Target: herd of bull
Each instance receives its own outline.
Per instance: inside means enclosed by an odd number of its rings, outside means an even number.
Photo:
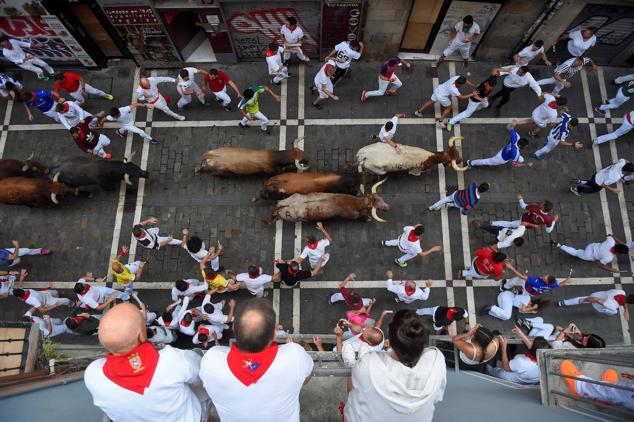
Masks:
[[[204,154],[195,172],[207,172],[221,177],[240,176],[275,175],[267,180],[258,198],[278,201],[273,213],[271,222],[278,218],[289,221],[318,221],[332,219],[356,219],[372,217],[379,222],[386,222],[377,215],[377,211],[389,212],[389,206],[377,193],[377,188],[387,179],[379,180],[379,176],[395,172],[407,172],[413,175],[418,175],[436,165],[450,166],[457,171],[463,171],[467,169],[458,165],[463,161],[454,144],[457,137],[452,137],[447,151],[431,152],[421,148],[402,145],[400,153],[385,143],[374,143],[360,149],[357,154],[358,173],[307,172],[309,160],[305,152],[297,147],[297,139],[291,150],[257,150],[235,147],[225,147],[208,151]],[[148,178],[148,172],[131,162],[131,157],[121,160],[99,160],[89,157],[76,157],[54,166],[48,167],[32,159],[32,155],[26,160],[0,159],[0,203],[43,207],[57,205],[64,196],[92,196],[96,187],[106,190],[115,190],[123,180],[130,186],[136,178]],[[364,186],[373,182],[370,192],[366,194]]]

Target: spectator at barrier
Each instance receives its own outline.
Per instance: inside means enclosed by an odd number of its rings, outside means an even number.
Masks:
[[[508,342],[505,337],[500,336],[500,340],[501,361],[497,361],[497,365],[495,367],[488,365],[486,369],[487,374],[505,380],[519,384],[524,384],[528,385],[540,383],[540,374],[537,362],[537,349],[551,349],[548,341],[542,337],[538,337],[534,339],[529,339],[519,327],[515,327],[512,332],[519,336],[528,350],[525,354],[516,354],[511,360],[508,356],[507,346]]]
[[[461,361],[468,367],[473,368],[489,361],[497,354],[499,347],[499,338],[497,334],[489,329],[478,324],[463,333],[452,337],[452,342],[455,348],[459,350],[459,356]]]
[[[389,340],[392,348],[391,352],[366,353],[353,368],[349,386],[349,393],[344,412],[346,422],[367,421],[380,421],[419,422],[432,421],[435,404],[442,400],[446,383],[446,365],[442,353],[434,347],[426,347],[428,343],[428,332],[422,319],[410,310],[400,310],[395,315],[389,327]]]

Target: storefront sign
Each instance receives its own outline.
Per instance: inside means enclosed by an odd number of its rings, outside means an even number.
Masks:
[[[102,8],[113,25],[134,25],[155,24],[159,23],[151,7],[145,6],[106,6]]]
[[[327,0],[323,2],[322,15],[322,34],[321,45],[322,49],[329,51],[337,44],[343,41],[350,41],[360,39],[364,21],[364,0],[340,0]]]

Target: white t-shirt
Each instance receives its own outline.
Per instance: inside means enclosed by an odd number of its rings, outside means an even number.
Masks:
[[[398,116],[395,116],[390,119],[390,121],[393,125],[392,128],[388,131],[385,126],[384,124],[381,129],[378,137],[381,142],[387,142],[386,137],[388,136],[392,139],[396,131],[398,122],[399,120]]]
[[[192,387],[200,385],[199,372],[201,358],[195,351],[175,349],[168,345],[158,351],[159,359],[149,385],[142,394],[126,389],[105,376],[103,368],[106,361],[104,357],[91,363],[87,368],[84,375],[84,381],[93,398],[94,404],[102,409],[109,418],[114,421],[154,422],[159,421],[178,421],[197,422],[201,420],[202,414],[201,403]]]
[[[198,293],[206,291],[208,287],[206,283],[195,279],[187,279],[183,280],[190,285],[185,291],[181,291],[174,287],[171,289],[171,293],[172,301],[176,301],[180,297],[188,296],[192,299]]]
[[[399,249],[403,252],[411,254],[419,254],[422,250],[420,243],[420,237],[413,241],[408,240],[409,234],[416,228],[413,226],[405,226],[403,230],[403,234],[399,235]]]
[[[286,44],[298,44],[304,36],[303,31],[298,25],[292,32],[287,25],[282,25],[280,32],[283,36]]]
[[[194,75],[198,73],[198,69],[197,69],[193,67],[185,67],[184,70],[186,70],[188,74],[188,80],[183,80],[185,79],[181,78],[180,74],[177,76],[176,81],[178,87],[183,88],[193,89],[193,85],[195,84]]]
[[[593,307],[603,313],[614,315],[618,313],[619,303],[615,300],[615,296],[627,296],[624,290],[618,289],[610,289],[612,290],[605,291],[595,292],[590,295],[596,297],[604,301],[603,305],[599,304],[593,303]]]
[[[0,276],[0,295],[5,295],[3,294],[12,295],[11,291],[13,287],[16,277],[11,275],[7,275],[3,276]]]
[[[457,34],[453,41],[454,43],[461,44],[465,44],[470,41],[473,34],[480,34],[480,29],[477,23],[474,21],[472,25],[467,32],[462,31],[464,24],[462,20],[461,20],[454,25],[454,29]]]
[[[346,69],[350,67],[352,60],[358,60],[361,56],[361,54],[351,48],[349,42],[343,41],[335,46],[336,54],[336,64],[338,68]]]
[[[212,324],[216,325],[220,325],[224,324],[228,322],[228,316],[223,314],[222,309],[222,302],[215,304],[211,303],[211,295],[207,294],[203,300],[201,306],[197,309],[207,317],[207,321]],[[213,308],[214,309],[212,313],[208,313],[204,310],[205,304],[212,304]]]
[[[55,302],[48,292],[49,291],[40,291],[32,289],[24,289],[28,293],[29,293],[28,297],[24,302],[29,305],[33,307],[38,308],[41,306],[47,306],[51,305]]]
[[[497,248],[499,249],[506,248],[512,245],[513,241],[517,238],[521,237],[525,234],[526,228],[523,224],[515,228],[502,228],[498,233],[497,240],[498,238]]]
[[[604,185],[608,186],[614,184],[622,180],[623,174],[623,168],[627,162],[623,159],[619,159],[616,163],[604,168],[598,172],[595,177],[595,180],[598,185]]]
[[[514,295],[513,300],[513,306],[519,309],[523,306],[528,306],[531,302],[531,296],[526,293],[522,293],[524,294]]]
[[[511,88],[519,88],[524,86],[529,85],[539,97],[542,93],[541,87],[539,86],[530,72],[526,72],[523,76],[518,75],[519,67],[515,67],[509,72],[500,72],[500,75],[507,75],[503,81],[504,86]]]
[[[592,243],[587,246],[586,249],[595,261],[600,261],[604,266],[612,262],[614,258],[614,254],[612,253],[611,249],[615,246],[616,242],[614,238],[609,235],[604,242],[598,243]]]
[[[434,92],[435,96],[441,97],[458,96],[461,94],[455,84],[456,80],[461,76],[454,76],[446,81],[442,84],[438,86]]]
[[[217,339],[220,340],[222,337],[223,327],[218,325],[204,324],[200,324],[195,334],[192,338],[192,344],[200,344],[204,343],[199,339],[199,334],[201,334],[202,329],[209,331],[207,342],[210,343],[214,342],[213,334],[215,333]]]
[[[96,309],[100,304],[105,302],[113,292],[114,290],[104,286],[96,286],[88,284],[84,279],[81,279],[77,282],[89,286],[89,290],[83,294],[77,294],[79,301],[83,304],[85,308]]]
[[[363,333],[360,333],[343,341],[343,345],[350,344],[353,348],[355,352],[358,352],[363,342],[360,338]],[[383,340],[377,345],[373,346],[367,343],[366,343],[370,350],[371,351],[375,351],[379,352],[383,350],[385,337],[383,334]]]
[[[315,249],[312,249],[307,246],[305,246],[300,256],[301,258],[305,259],[308,257],[310,264],[312,268],[316,267],[318,263],[320,258],[325,254],[326,247],[330,245],[329,240],[324,238],[318,241]]]
[[[201,248],[198,252],[194,253],[188,250],[187,246],[185,242],[182,243],[183,248],[188,251],[188,252],[192,258],[193,258],[198,262],[200,262],[207,256],[208,252],[204,241],[203,240],[201,244]]]
[[[280,71],[283,64],[282,59],[283,54],[284,50],[282,46],[279,46],[276,54],[266,56],[266,59],[268,67],[269,75],[273,75]]]
[[[597,38],[594,34],[588,39],[584,40],[581,29],[569,32],[570,39],[568,42],[567,47],[570,54],[574,57],[578,57],[584,54],[585,51],[596,44]]]
[[[549,106],[550,103],[556,101],[556,98],[550,94],[545,94],[543,103],[538,106],[534,111],[535,115],[541,122],[552,123],[557,120],[557,109],[554,109]]]
[[[525,384],[538,384],[540,380],[540,375],[539,368],[536,362],[532,361],[530,358],[523,354],[519,354],[509,361],[509,365],[512,371],[517,377],[518,381]]]
[[[315,86],[320,90],[322,89],[322,85],[327,85],[327,88],[331,91],[333,90],[332,81],[326,73],[326,67],[329,65],[335,66],[335,62],[332,60],[328,60],[328,62],[323,65],[320,69],[316,75],[314,79]]]
[[[200,319],[198,317],[194,316],[190,310],[187,310],[181,314],[178,323],[178,330],[182,333],[189,336],[193,336],[196,333],[195,326],[196,319]],[[187,325],[185,323],[183,319],[186,314],[192,314],[192,321]]]
[[[405,284],[395,284],[392,279],[387,279],[387,290],[397,295],[400,300],[405,303],[412,303],[417,300],[427,300],[430,292],[430,288],[426,287],[423,289],[417,287],[414,293],[410,295],[407,294],[405,288]]]
[[[543,46],[537,49],[538,50],[533,50],[533,43],[523,49],[518,53],[520,59],[517,64],[521,66],[527,65],[532,59],[538,55],[543,54],[544,50]]]
[[[254,294],[260,291],[263,287],[263,285],[271,281],[272,277],[267,274],[263,274],[262,268],[259,268],[259,273],[260,273],[257,277],[253,278],[247,273],[241,273],[236,276],[236,280],[240,282],[244,283],[248,290]]]
[[[145,101],[149,103],[153,103],[157,98],[161,94],[159,93],[158,84],[161,83],[168,82],[175,83],[176,79],[169,77],[148,77],[149,87],[147,90],[139,85],[136,89],[137,97],[139,101]]]
[[[8,39],[13,49],[9,49],[3,48],[2,50],[3,56],[8,60],[16,64],[20,64],[23,63],[26,57],[26,53],[22,49],[22,47],[27,48],[31,48],[31,42],[27,41],[12,39]]]
[[[133,121],[131,113],[131,107],[129,106],[123,106],[125,107],[120,107],[118,108],[120,115],[118,118],[115,118],[110,115],[107,115],[106,118],[107,121],[113,122],[117,121],[125,125],[133,123]],[[150,230],[152,229],[148,229],[148,231]]]
[[[200,367],[200,377],[208,394],[211,398],[221,420],[232,421],[272,421],[287,422],[300,420],[299,394],[305,380],[312,372],[313,366],[313,360],[300,345],[293,343],[279,345],[276,357],[264,375],[256,382],[247,387],[235,377],[229,368],[227,358],[230,348],[223,346],[216,346],[210,349],[203,357]]]

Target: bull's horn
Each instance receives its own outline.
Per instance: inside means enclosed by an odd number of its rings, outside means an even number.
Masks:
[[[306,165],[300,164],[302,163],[298,160],[295,160],[295,165],[298,170],[298,171],[302,172],[307,170],[311,167]]]
[[[374,207],[372,207],[371,212],[371,214],[374,220],[381,223],[386,223],[387,221],[379,217],[377,213],[377,209]]]
[[[464,140],[464,137],[460,136],[452,136],[448,141],[448,145],[451,147],[453,147],[456,140]]]
[[[123,161],[126,162],[131,161],[135,155],[136,153],[136,151],[132,151],[129,155],[130,156],[124,157]]]
[[[456,160],[451,160],[451,166],[455,171],[460,172],[465,172],[467,169],[468,171],[468,166],[462,166],[462,167],[457,164]]]
[[[34,156],[34,151],[32,151],[30,155],[26,160],[29,161],[27,160],[32,160]]]
[[[130,181],[130,177],[128,173],[125,173],[124,176],[124,180],[127,185],[132,185],[132,182]]]
[[[28,164],[24,164],[21,169],[22,172],[26,172],[29,168],[29,165]]]
[[[371,193],[374,194],[377,192],[378,187],[382,185],[388,179],[387,177],[382,180],[374,184],[371,189]]]
[[[57,199],[56,193],[51,193],[51,200],[55,205],[59,204],[58,200]]]
[[[365,186],[362,182],[359,186],[359,190],[361,194],[365,194]]]
[[[304,139],[304,137],[300,137],[302,138],[296,138],[293,142],[292,144],[294,148],[298,148],[299,142],[303,141]]]
[[[53,182],[58,182],[59,176],[60,176],[60,172],[58,172],[54,175],[53,180]]]

